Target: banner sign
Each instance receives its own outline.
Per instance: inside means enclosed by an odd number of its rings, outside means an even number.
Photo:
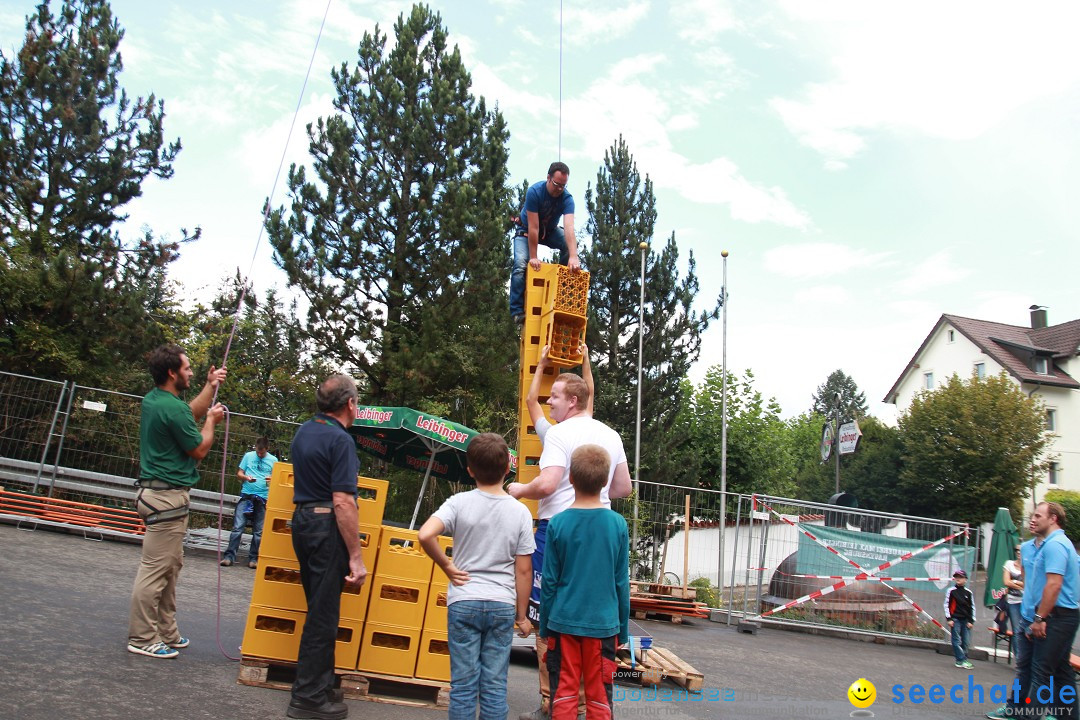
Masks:
[[[948,544],[916,553],[933,539],[920,540],[821,526],[800,524],[800,528],[813,534],[827,545],[834,548],[867,570],[909,553],[915,553],[911,558],[894,564],[884,574],[894,578],[921,577],[938,578],[934,581],[890,581],[890,585],[906,589],[921,591],[941,591],[952,582],[952,572],[957,569],[971,570],[974,557],[974,548],[960,545]],[[804,535],[800,534],[796,567],[798,573],[812,575],[852,576],[853,567]]]

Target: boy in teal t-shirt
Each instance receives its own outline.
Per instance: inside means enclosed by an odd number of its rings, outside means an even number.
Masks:
[[[609,720],[612,716],[612,687],[617,643],[627,643],[629,615],[629,547],[627,525],[622,516],[602,505],[600,494],[607,481],[611,459],[604,449],[596,445],[583,445],[571,455],[570,481],[575,491],[575,502],[571,507],[553,517],[548,525],[541,594],[539,636],[548,640],[546,662],[552,690],[551,720],[575,720],[577,716],[579,687],[584,684],[588,720]]]

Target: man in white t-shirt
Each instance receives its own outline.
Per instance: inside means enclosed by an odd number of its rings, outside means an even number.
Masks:
[[[517,499],[531,498],[539,500],[538,524],[535,535],[536,549],[533,555],[534,585],[529,607],[530,619],[535,624],[539,623],[538,609],[547,523],[552,517],[573,504],[575,495],[569,480],[570,457],[578,447],[589,444],[600,445],[613,460],[607,484],[601,493],[601,501],[610,507],[610,499],[628,496],[633,489],[621,437],[615,431],[591,417],[587,409],[592,408],[590,388],[581,377],[572,373],[562,373],[553,383],[548,403],[555,424],[547,430],[539,463],[540,475],[529,484],[513,483],[506,490]],[[519,720],[548,720],[550,716],[550,685],[543,661],[547,645],[538,636],[537,651],[540,668],[541,708],[537,711],[521,715]],[[535,373],[542,373],[547,363],[546,351],[542,353]]]

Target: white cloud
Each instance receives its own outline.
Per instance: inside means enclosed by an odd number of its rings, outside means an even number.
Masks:
[[[801,142],[823,154],[833,170],[862,151],[873,132],[913,132],[948,139],[974,139],[1000,123],[1009,113],[1034,100],[1060,92],[1080,81],[1080,44],[1075,42],[1075,29],[1080,23],[1080,5],[1070,2],[1047,2],[1021,8],[1013,3],[968,1],[943,4],[926,0],[901,4],[864,3],[858,0],[818,3],[784,0],[782,4],[807,48],[821,47],[834,72],[830,79],[808,84],[794,96],[772,98],[771,105]]]
[[[697,44],[707,43],[715,40],[717,35],[727,30],[738,28],[739,23],[732,8],[726,0],[680,0],[671,4],[670,14],[677,28],[678,38]]]
[[[640,168],[649,174],[657,189],[672,189],[690,201],[710,205],[726,205],[733,219],[750,223],[770,223],[807,230],[813,224],[808,214],[791,202],[783,188],[764,184],[745,177],[733,161],[725,157],[692,159],[676,150],[669,136],[669,130],[683,129],[699,108],[685,101],[681,88],[670,88],[654,81],[644,68],[651,67],[653,75],[665,72],[664,64],[652,56],[637,57],[618,63],[579,95],[566,101],[564,107],[567,117],[581,120],[564,124],[564,148],[572,148],[576,157],[591,163],[605,152],[620,135],[625,139]],[[628,77],[627,68],[634,68]]]
[[[953,262],[951,250],[942,250],[932,255],[920,263],[905,277],[896,283],[896,287],[899,292],[906,294],[918,294],[931,289],[949,285],[964,279],[971,274],[971,269],[959,266]]]
[[[794,301],[804,308],[820,308],[828,312],[834,311],[839,306],[851,300],[851,293],[844,287],[837,285],[823,285],[796,291],[793,296]]]
[[[581,3],[569,3],[563,7],[563,38],[566,43],[581,43],[611,42],[626,35],[648,14],[649,4],[646,0],[633,0],[628,3],[603,2]],[[554,18],[557,24],[559,20],[559,12],[557,8],[554,13]]]
[[[763,263],[766,270],[781,276],[795,278],[815,278],[848,273],[854,270],[879,267],[888,262],[893,253],[889,252],[871,252],[866,250],[833,243],[802,243],[773,248],[765,253]]]

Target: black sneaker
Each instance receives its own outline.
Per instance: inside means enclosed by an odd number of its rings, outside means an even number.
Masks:
[[[344,703],[327,700],[320,704],[313,703],[295,698],[290,701],[286,714],[289,718],[323,720],[344,720],[348,714],[348,708]]]

